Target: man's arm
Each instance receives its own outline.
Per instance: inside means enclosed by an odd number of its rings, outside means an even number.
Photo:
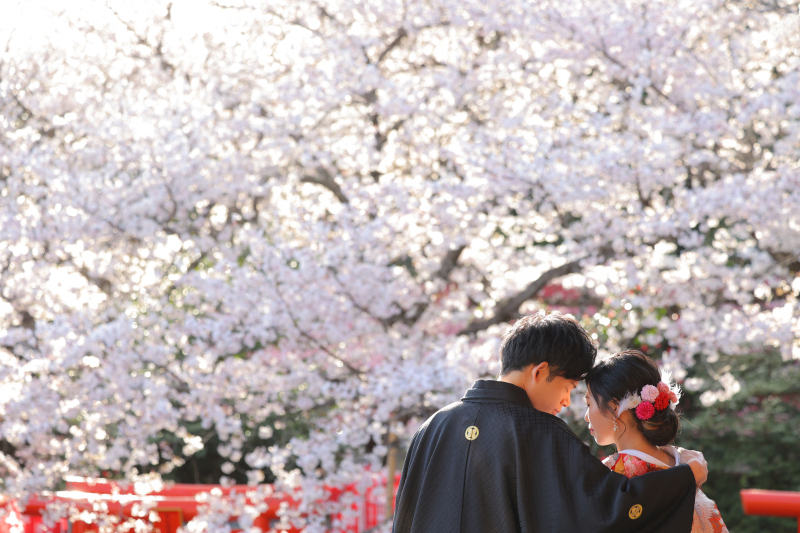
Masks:
[[[556,528],[555,521],[560,520],[559,526],[572,522],[571,531],[614,533],[689,533],[692,526],[695,490],[695,477],[690,466],[683,465],[635,477],[631,479],[610,470],[591,454],[589,448],[565,427],[562,432],[554,432],[551,439],[541,441],[540,462],[537,466],[537,478],[534,497],[548,502],[547,506],[539,506],[537,512],[547,511],[547,526],[554,531],[569,531],[570,527]],[[558,503],[552,500],[557,497]]]
[[[413,511],[416,506],[416,499],[417,495],[409,492],[408,487],[409,476],[414,459],[417,453],[417,443],[419,435],[427,424],[426,423],[415,433],[410,442],[407,452],[395,501],[395,510],[393,518],[392,533],[402,533],[410,529],[413,516]]]
[[[685,465],[646,474],[629,479],[608,469],[598,461],[604,470],[596,472],[593,465],[584,476],[578,476],[578,482],[575,486],[579,502],[583,501],[585,505],[579,505],[577,512],[586,514],[586,524],[595,524],[585,530],[611,533],[632,532],[651,532],[690,533],[694,509],[695,481],[691,468]],[[591,512],[598,504],[605,508],[605,512]],[[586,503],[594,499],[597,503],[593,506]]]

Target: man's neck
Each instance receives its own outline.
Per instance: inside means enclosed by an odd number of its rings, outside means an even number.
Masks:
[[[497,381],[499,381],[512,384],[524,389],[524,376],[522,372],[517,370],[518,371],[512,371],[500,376]]]

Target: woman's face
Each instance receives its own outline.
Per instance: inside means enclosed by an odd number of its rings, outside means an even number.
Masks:
[[[597,443],[604,446],[615,443],[615,433],[613,429],[614,423],[614,418],[612,414],[602,411],[595,401],[591,394],[591,390],[587,386],[587,392],[585,396],[585,400],[587,405],[587,410],[584,418],[589,425],[590,431]]]

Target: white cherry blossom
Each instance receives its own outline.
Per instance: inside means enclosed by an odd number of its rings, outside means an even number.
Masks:
[[[653,328],[669,347],[664,363],[679,381],[697,357],[708,361],[758,350],[779,350],[787,361],[798,358],[800,277],[800,23],[796,4],[701,0],[672,2],[380,0],[270,0],[86,2],[66,5],[36,1],[17,5],[0,25],[0,463],[4,493],[20,498],[55,485],[66,475],[111,472],[132,480],[155,465],[165,474],[184,460],[158,447],[158,435],[167,432],[182,440],[184,457],[203,449],[203,440],[185,428],[195,421],[220,436],[226,476],[243,459],[256,485],[270,468],[279,487],[302,498],[294,519],[310,532],[323,531],[326,516],[345,507],[327,501],[327,489],[361,481],[383,469],[390,431],[405,440],[429,414],[459,397],[475,378],[496,375],[498,337],[552,281],[570,284],[615,308],[630,305],[631,314],[603,347],[609,352]],[[242,451],[249,429],[269,440],[274,419],[308,419],[311,431],[280,445]],[[218,513],[255,513],[252,501],[240,498],[235,506],[211,502],[198,527],[221,531],[228,524]],[[725,400],[735,385],[707,398]]]

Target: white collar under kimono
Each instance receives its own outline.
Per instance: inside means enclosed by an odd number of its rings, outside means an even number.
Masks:
[[[650,455],[640,451],[631,449],[620,450],[619,453],[634,456],[646,462],[667,468],[670,466]],[[661,450],[673,456],[676,466],[681,464],[678,450],[673,446],[666,446]]]

